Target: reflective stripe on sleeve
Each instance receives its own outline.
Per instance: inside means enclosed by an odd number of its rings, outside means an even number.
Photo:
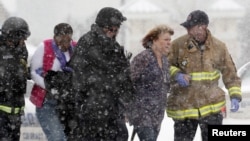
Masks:
[[[24,106],[23,105],[20,109],[20,107],[16,108],[12,107],[14,108],[2,105],[0,105],[0,110],[6,112],[6,113],[10,113],[17,114],[24,110]]]

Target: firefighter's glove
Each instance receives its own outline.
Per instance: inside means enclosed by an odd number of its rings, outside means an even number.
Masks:
[[[230,108],[231,112],[237,112],[239,108],[239,100],[236,98],[232,98],[231,101],[231,110]]]
[[[185,87],[189,86],[189,79],[187,75],[186,77],[186,74],[181,73],[177,73],[175,77],[175,79],[177,82],[181,87]]]

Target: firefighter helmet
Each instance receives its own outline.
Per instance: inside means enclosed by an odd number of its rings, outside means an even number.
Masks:
[[[126,17],[123,16],[121,12],[117,9],[110,7],[105,7],[101,9],[98,13],[95,21],[97,25],[101,26],[99,27],[112,26],[120,26],[123,21],[126,21]]]
[[[7,19],[3,24],[1,29],[2,35],[7,37],[12,38],[18,39],[25,38],[29,37],[31,33],[30,32],[29,27],[26,21],[23,19],[19,17],[11,17]]]

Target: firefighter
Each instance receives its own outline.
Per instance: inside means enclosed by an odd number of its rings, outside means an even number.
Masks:
[[[241,81],[236,72],[237,72],[235,65],[229,53],[225,44],[221,41],[213,36],[212,35],[208,28],[209,20],[208,16],[204,11],[196,10],[191,12],[185,22],[180,24],[187,29],[187,34],[175,39],[172,43],[170,51],[169,60],[171,65],[170,72],[174,85],[173,83],[172,91],[168,98],[167,105],[167,115],[174,120],[174,141],[193,141],[198,125],[200,126],[203,141],[208,141],[208,125],[215,124],[220,126],[223,122],[223,117],[221,109],[223,109],[226,103],[224,91],[217,85],[221,75],[224,83],[229,92],[232,106],[230,111],[235,112],[239,109],[239,103],[241,100]]]
[[[28,71],[27,64],[28,52],[25,44],[25,40],[30,36],[30,32],[29,27],[26,21],[19,17],[9,17],[3,24],[1,29],[0,42],[0,128],[1,126],[0,133],[0,140],[19,141],[20,136],[21,118],[23,114],[25,102],[24,97],[25,92],[26,94],[26,85],[28,77]]]

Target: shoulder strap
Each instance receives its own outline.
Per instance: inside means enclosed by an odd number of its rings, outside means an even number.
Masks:
[[[45,40],[44,43],[44,49],[43,64],[43,70],[45,73],[52,68],[54,57],[55,59],[55,55],[53,50],[52,45],[53,40],[51,39],[47,39],[49,40]]]
[[[43,75],[47,73],[46,72],[52,68],[54,57],[55,59],[55,55],[52,48],[52,41],[54,40],[50,39],[49,40],[45,40],[44,43],[44,47],[43,64]],[[46,90],[35,84],[32,89],[31,93],[30,100],[35,106],[36,104],[36,107],[42,107],[45,97],[46,93]]]

